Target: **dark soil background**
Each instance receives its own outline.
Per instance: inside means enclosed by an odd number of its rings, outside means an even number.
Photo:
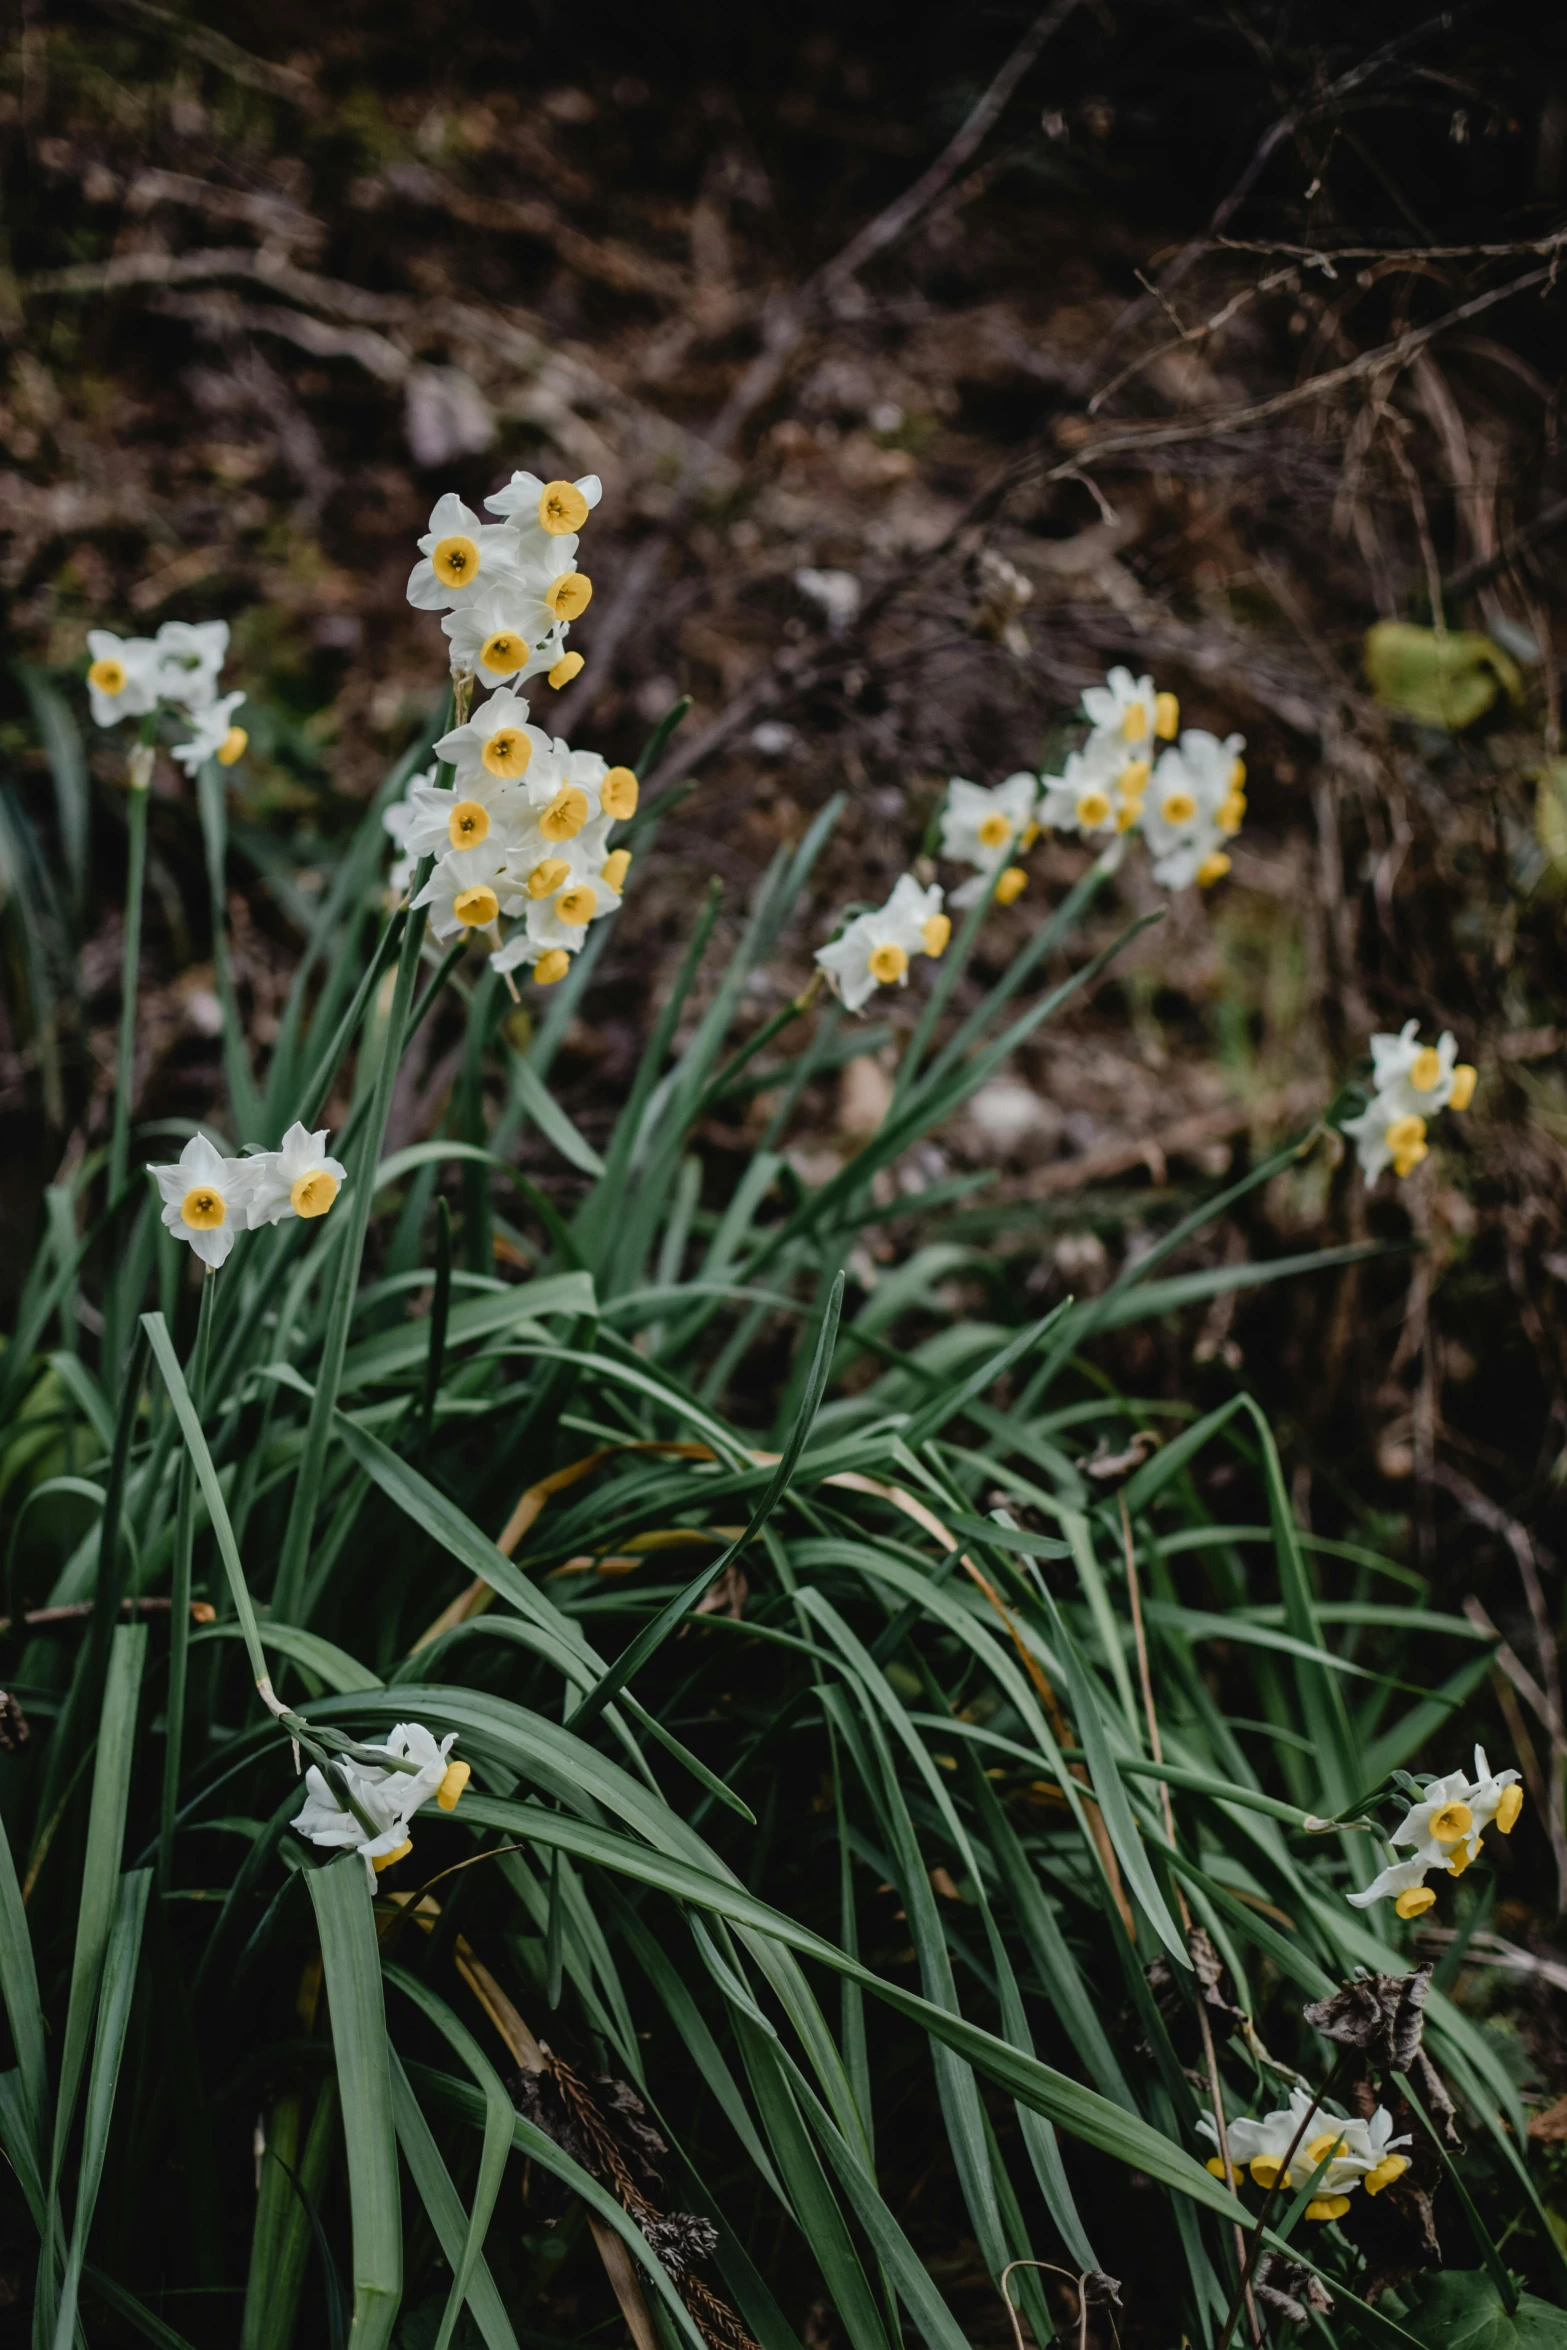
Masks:
[[[949,774],[993,782],[1026,761],[1110,662],[1152,669],[1194,723],[1246,733],[1252,812],[1226,883],[1186,897],[920,1160],[920,1181],[986,1165],[997,1181],[920,1237],[981,1237],[995,1257],[974,1309],[1004,1316],[1103,1286],[1130,1249],[1324,1109],[1378,1027],[1451,1027],[1482,1080],[1410,1182],[1371,1194],[1326,1145],[1208,1232],[1186,1264],[1384,1237],[1400,1251],[1117,1339],[1100,1358],[1132,1392],[1211,1403],[1243,1380],[1275,1411],[1303,1519],[1405,1555],[1449,1608],[1476,1596],[1514,1644],[1495,1699],[1537,1794],[1563,1753],[1552,1627],[1561,1617],[1567,1354],[1567,781],[1554,636],[1567,605],[1559,237],[1567,179],[1567,34],[1542,9],[1061,3],[993,122],[929,201],[890,220],[1030,30],[1021,7],[363,6],[34,5],[14,25],[3,82],[3,569],[15,654],[79,688],[86,627],[228,615],[254,746],[235,787],[234,950],[254,1036],[264,1043],[299,945],[289,908],[440,699],[444,641],[403,599],[412,541],[442,487],[477,501],[514,467],[605,477],[585,556],[599,591],[575,634],[589,667],[547,714],[552,728],[626,760],[678,692],[694,705],[655,784],[672,796],[558,1071],[563,1100],[590,1136],[606,1126],[710,873],[734,923],[768,856],[837,791],[848,809],[776,982],[781,1002],[846,898],[878,896],[917,851]],[[119,749],[95,738],[91,890],[63,937],[41,927],[29,860],[59,861],[47,766],[21,682],[0,685],[6,807],[0,1085],[7,1282],[31,1245],[42,1187],[107,1134],[123,850]],[[221,1098],[199,837],[189,791],[167,764],[157,778],[138,1116],[205,1116]],[[1360,659],[1371,623],[1446,622],[1489,632],[1517,664],[1521,686],[1461,734],[1410,725],[1373,699]],[[874,1051],[808,1098],[790,1139],[814,1177],[877,1121],[887,1078]],[[993,973],[1085,862],[1065,841],[1035,852],[1031,890],[987,934]],[[398,1115],[402,1138],[445,1114],[458,1032],[432,1019]],[[766,1114],[710,1130],[705,1201],[720,1203]],[[1159,900],[1134,858],[1074,957]],[[859,605],[832,625],[798,573],[851,574]],[[1558,1899],[1542,1833],[1536,1922]]]

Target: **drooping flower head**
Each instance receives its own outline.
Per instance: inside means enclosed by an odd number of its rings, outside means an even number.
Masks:
[[[1427,1782],[1420,1800],[1409,1805],[1388,1840],[1394,1849],[1412,1848],[1410,1858],[1387,1865],[1364,1891],[1346,1896],[1352,1906],[1363,1908],[1383,1899],[1392,1899],[1397,1914],[1406,1920],[1420,1915],[1435,1904],[1436,1894],[1423,1880],[1435,1869],[1460,1876],[1480,1853],[1484,1831],[1494,1825],[1499,1834],[1510,1834],[1522,1810],[1523,1796],[1518,1771],[1509,1769],[1492,1774],[1483,1747],[1475,1746],[1473,1777],[1460,1770]]]
[[[348,1176],[345,1166],[327,1153],[327,1129],[310,1133],[297,1120],[285,1133],[280,1150],[252,1154],[248,1162],[251,1173],[249,1220],[251,1228],[272,1225],[289,1216],[312,1220],[328,1213]]]
[[[1374,1182],[1390,1164],[1399,1178],[1407,1175],[1428,1155],[1428,1121],[1445,1107],[1464,1110],[1472,1099],[1478,1073],[1472,1065],[1457,1062],[1455,1039],[1445,1032],[1434,1047],[1419,1044],[1419,1020],[1411,1018],[1397,1034],[1381,1033],[1372,1037],[1373,1091],[1367,1106],[1357,1117],[1343,1121],[1343,1132],[1356,1140],[1359,1163],[1367,1183]]]
[[[1306,2089],[1292,2089],[1289,2106],[1255,2118],[1239,2118],[1227,2124],[1228,2144],[1235,2169],[1248,2171],[1253,2183],[1266,2190],[1277,2185],[1282,2191],[1302,2187],[1326,2163],[1304,2216],[1315,2221],[1335,2220],[1348,2211],[1350,2195],[1363,2185],[1372,2196],[1394,2182],[1409,2166],[1408,2158],[1394,2150],[1411,2142],[1408,2134],[1394,2137],[1392,2116],[1380,2105],[1369,2119],[1334,2116],[1315,2103]],[[1214,2122],[1205,2116],[1198,2123],[1199,2131],[1216,2144],[1218,2136]],[[1215,2176],[1224,2177],[1223,2158],[1215,2154],[1206,2165]]]
[[[444,1811],[454,1809],[470,1773],[468,1764],[447,1762],[456,1733],[437,1742],[432,1733],[419,1723],[396,1724],[379,1751],[415,1763],[415,1772],[371,1765],[343,1756],[334,1765],[360,1808],[375,1825],[374,1834],[340,1801],[324,1773],[314,1764],[306,1772],[304,1805],[291,1824],[300,1834],[322,1848],[356,1850],[363,1856],[370,1883],[411,1849],[410,1821],[432,1797]]]

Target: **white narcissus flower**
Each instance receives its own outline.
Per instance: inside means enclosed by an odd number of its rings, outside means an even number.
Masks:
[[[937,884],[923,890],[911,874],[903,875],[883,908],[857,916],[831,944],[817,951],[815,958],[850,1011],[859,1011],[879,985],[906,984],[909,961],[917,953],[940,954],[950,934],[950,920],[943,912],[943,891]]]
[[[275,1224],[289,1215],[309,1220],[322,1216],[331,1208],[347,1176],[346,1167],[326,1152],[327,1130],[309,1133],[298,1120],[286,1131],[279,1151],[253,1154],[248,1162],[251,1173],[249,1223],[252,1229]]]
[[[1150,676],[1135,679],[1127,669],[1119,666],[1109,671],[1105,686],[1085,689],[1082,698],[1082,709],[1100,743],[1111,737],[1119,744],[1134,747],[1150,745],[1155,740],[1173,740],[1178,726],[1178,704],[1174,695],[1156,692]]]
[[[569,953],[581,945],[589,924],[620,908],[620,885],[630,858],[626,851],[607,853],[606,838],[611,819],[601,817],[552,852],[546,839],[538,843],[547,852],[523,874],[524,856],[515,860],[510,872],[527,893],[526,935],[530,946],[545,951],[556,947]]]
[[[122,638],[105,629],[88,630],[87,645],[91,658],[87,676],[91,714],[96,724],[104,728],[118,723],[122,718],[145,716],[157,702],[157,649],[151,638]]]
[[[552,740],[544,729],[530,723],[529,703],[509,688],[500,688],[465,723],[439,738],[434,747],[437,758],[453,766],[459,787],[480,774],[492,782],[519,783],[528,775],[536,757],[550,754]]]
[[[422,890],[412,901],[414,908],[430,908],[430,927],[437,940],[446,941],[465,929],[483,929],[494,923],[500,914],[518,912],[524,902],[506,877],[503,858],[488,844],[484,848],[453,851],[440,859]]]
[[[149,1167],[162,1199],[162,1221],[166,1228],[189,1244],[201,1261],[213,1269],[221,1267],[231,1252],[236,1235],[246,1228],[253,1178],[251,1162],[224,1156],[206,1137],[198,1134],[188,1141],[174,1165]]]
[[[486,849],[502,863],[528,826],[532,815],[526,797],[516,786],[497,781],[480,770],[453,788],[420,783],[410,792],[402,828],[403,846],[415,859],[432,854],[442,856],[455,849]]]
[[[1402,1108],[1396,1097],[1375,1092],[1367,1106],[1357,1117],[1343,1121],[1342,1131],[1356,1142],[1359,1165],[1366,1183],[1373,1183],[1390,1164],[1400,1179],[1410,1174],[1428,1155],[1426,1120],[1419,1114]]]
[[[1419,1020],[1411,1018],[1397,1035],[1383,1033],[1372,1037],[1373,1082],[1377,1093],[1395,1103],[1399,1110],[1427,1118],[1444,1107],[1466,1108],[1471,1100],[1478,1072],[1470,1065],[1456,1062],[1456,1041],[1450,1032],[1444,1032],[1434,1047],[1419,1044]]]
[[[543,604],[541,583],[512,571],[499,585],[482,591],[471,604],[447,613],[440,624],[450,641],[452,671],[473,673],[488,687],[510,680],[519,685],[558,666],[563,658],[564,625],[555,625]]]
[[[1454,1876],[1461,1875],[1479,1854],[1484,1829],[1494,1824],[1499,1834],[1510,1834],[1521,1812],[1523,1800],[1519,1774],[1515,1769],[1492,1774],[1483,1748],[1475,1746],[1473,1779],[1460,1769],[1427,1783],[1420,1801],[1409,1806],[1388,1841],[1395,1850],[1413,1846],[1412,1857],[1384,1868],[1368,1888],[1346,1897],[1351,1905],[1363,1908],[1390,1897],[1400,1918],[1413,1918],[1433,1906],[1437,1895],[1423,1883],[1428,1872],[1439,1868]]]
[[[399,897],[411,886],[419,860],[409,847],[408,835],[416,816],[412,798],[418,790],[434,786],[437,771],[432,767],[410,776],[404,798],[393,803],[382,812],[382,825],[399,852],[389,873],[387,887],[393,895]]]
[[[1409,2168],[1408,2159],[1392,2150],[1410,2142],[1409,2135],[1392,2136],[1392,2116],[1380,2106],[1369,2119],[1333,2116],[1315,2103],[1304,2087],[1292,2089],[1288,2108],[1228,2123],[1226,2133],[1234,2167],[1249,2171],[1252,2182],[1266,2190],[1278,2184],[1282,2191],[1303,2186],[1327,2162],[1304,2215],[1317,2222],[1338,2219],[1348,2210],[1350,2193],[1362,2185],[1374,2196]],[[1205,2116],[1198,2123],[1199,2132],[1217,2144],[1215,2123]],[[1216,2176],[1224,2176],[1223,2158],[1215,2154],[1206,2165]]]
[[[1145,768],[1118,738],[1092,739],[1085,749],[1069,754],[1060,777],[1045,777],[1038,811],[1042,824],[1087,835],[1118,829],[1118,817],[1124,805],[1132,805],[1135,819],[1136,791],[1128,802],[1121,790],[1120,778],[1125,771]]]
[[[1036,835],[1035,809],[1040,787],[1035,774],[1021,770],[991,789],[958,777],[951,778],[941,817],[941,854],[951,860],[973,866],[980,875],[987,875],[1004,863],[1014,846],[1026,850]]]
[[[211,758],[224,766],[232,766],[243,754],[249,739],[246,730],[233,721],[233,711],[246,700],[245,692],[237,690],[187,714],[193,731],[191,739],[172,748],[171,755],[191,776]]]
[[[551,542],[569,559],[575,554],[576,534],[602,498],[602,483],[597,475],[588,475],[571,482],[558,479],[547,482],[530,472],[514,472],[508,483],[485,500],[487,510],[501,516],[512,527],[521,553],[546,554]],[[563,542],[570,541],[569,553]]]
[[[213,701],[229,642],[229,623],[219,620],[201,623],[173,621],[162,623],[154,640],[156,691],[159,699],[195,713]]]
[[[428,532],[418,540],[422,559],[412,568],[407,589],[408,602],[420,610],[443,611],[468,605],[514,565],[515,537],[501,526],[483,523],[456,493],[448,492],[438,499],[431,513]]]
[[[380,1751],[416,1763],[416,1772],[369,1765],[345,1756],[336,1759],[336,1767],[363,1811],[377,1826],[371,1837],[353,1811],[342,1806],[322,1771],[313,1764],[306,1773],[304,1806],[291,1822],[296,1831],[320,1847],[359,1850],[373,1888],[375,1875],[406,1855],[412,1843],[408,1822],[432,1797],[443,1810],[453,1810],[471,1773],[468,1764],[447,1762],[455,1732],[438,1742],[423,1724],[396,1724]]]
[[[1190,729],[1159,758],[1141,810],[1141,828],[1153,857],[1153,876],[1162,886],[1180,890],[1195,882],[1206,887],[1228,872],[1230,861],[1222,843],[1238,830],[1245,811],[1243,737],[1234,734],[1222,741],[1203,730]]]

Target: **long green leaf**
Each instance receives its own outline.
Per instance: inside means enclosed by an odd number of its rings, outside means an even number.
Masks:
[[[370,1890],[362,1861],[354,1854],[304,1871],[319,1933],[346,2143],[352,2235],[354,2302],[352,2350],[385,2350],[395,2324],[402,2293],[402,2230],[391,2078],[379,1956]]]

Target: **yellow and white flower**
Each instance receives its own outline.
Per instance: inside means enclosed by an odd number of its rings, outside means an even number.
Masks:
[[[498,781],[479,769],[453,787],[419,783],[409,794],[400,828],[405,852],[417,860],[428,854],[443,857],[453,850],[487,848],[499,863],[504,861],[529,824],[531,813],[526,795],[514,784]]]
[[[516,914],[526,902],[508,879],[503,851],[487,843],[484,847],[451,851],[439,860],[421,892],[412,901],[413,908],[428,907],[430,914],[430,929],[437,940],[446,941],[466,930],[483,930],[494,924],[501,914]]]
[[[901,876],[884,908],[856,916],[830,944],[817,951],[815,959],[849,1010],[859,1011],[880,985],[906,985],[909,963],[915,954],[940,955],[950,935],[950,919],[942,912],[944,891],[936,884],[923,889],[911,874]]]
[[[558,479],[547,482],[530,472],[518,471],[503,487],[485,500],[487,510],[502,517],[510,525],[520,554],[547,556],[551,548],[569,563],[576,550],[576,535],[602,498],[602,483],[597,475],[587,475],[573,482]]]
[[[252,1176],[247,1218],[252,1229],[275,1224],[289,1216],[310,1220],[324,1215],[333,1205],[348,1174],[345,1166],[327,1153],[328,1130],[309,1133],[298,1120],[285,1133],[280,1150],[253,1154],[247,1162]]]
[[[487,687],[510,681],[514,687],[555,667],[562,658],[566,624],[556,622],[543,599],[550,582],[539,574],[510,570],[497,585],[484,589],[472,603],[445,613],[441,625],[451,645],[451,667],[454,673],[469,672]]]
[[[1408,1175],[1428,1154],[1428,1120],[1443,1108],[1465,1109],[1472,1098],[1478,1074],[1472,1065],[1457,1062],[1455,1040],[1445,1032],[1435,1047],[1419,1044],[1419,1021],[1411,1018],[1399,1033],[1382,1033],[1372,1037],[1373,1094],[1363,1113],[1343,1123],[1343,1131],[1355,1139],[1360,1166],[1367,1182],[1374,1182],[1390,1164],[1399,1178]]]
[[[188,1141],[174,1165],[149,1166],[161,1196],[163,1226],[189,1245],[202,1263],[217,1270],[231,1253],[237,1234],[247,1228],[254,1175],[251,1161],[224,1156],[205,1136],[197,1134]]]
[[[541,833],[510,863],[510,879],[526,893],[525,951],[507,961],[515,940],[492,959],[503,972],[519,961],[537,961],[537,954],[557,949],[571,954],[582,945],[590,924],[619,909],[628,852],[608,852],[606,837],[612,820],[602,815],[565,842],[556,845]]]
[[[1060,777],[1046,777],[1038,812],[1043,824],[1061,830],[1076,831],[1085,836],[1128,829],[1118,821],[1123,808],[1131,804],[1135,815],[1138,794],[1134,793],[1129,802],[1120,788],[1121,774],[1144,766],[1115,735],[1109,734],[1091,739],[1085,749],[1069,754]]]
[[[545,730],[530,722],[530,704],[519,694],[504,686],[492,694],[465,724],[444,734],[434,745],[436,758],[453,766],[458,786],[481,776],[498,783],[519,784],[527,776],[536,757],[551,751],[551,739]]]
[[[1408,2159],[1393,2150],[1411,2142],[1408,2134],[1393,2137],[1393,2117],[1380,2106],[1369,2119],[1334,2116],[1315,2103],[1304,2087],[1292,2089],[1289,2106],[1255,2118],[1240,2118],[1227,2124],[1227,2136],[1234,2169],[1248,2172],[1253,2183],[1266,2190],[1277,2185],[1282,2193],[1301,2187],[1326,2163],[1304,2215],[1317,2222],[1338,2219],[1348,2210],[1350,2194],[1363,2185],[1374,2196],[1408,2169]],[[1199,2132],[1217,2144],[1217,2129],[1206,2115],[1198,2123]],[[1215,2154],[1206,2165],[1217,2176],[1224,2176],[1223,2158]]]
[[[335,1765],[360,1808],[377,1827],[373,1837],[352,1811],[343,1807],[322,1771],[313,1764],[306,1772],[304,1805],[291,1822],[296,1831],[319,1847],[359,1851],[364,1859],[372,1888],[377,1874],[405,1856],[413,1844],[408,1823],[433,1798],[444,1811],[454,1809],[470,1773],[467,1765],[447,1761],[457,1735],[453,1732],[438,1742],[427,1728],[417,1723],[397,1723],[379,1751],[417,1764],[415,1772],[366,1764],[344,1755]]]
[[[1083,712],[1094,731],[1089,749],[1107,751],[1110,747],[1142,749],[1147,756],[1156,740],[1173,740],[1178,726],[1178,705],[1174,695],[1156,692],[1150,676],[1134,679],[1129,670],[1119,666],[1109,671],[1105,686],[1085,689],[1082,698]]]
[[[973,866],[976,877],[952,893],[951,904],[964,907],[986,893],[990,878],[1015,852],[1026,850],[1037,835],[1036,807],[1040,788],[1036,775],[1021,770],[990,789],[961,778],[951,778],[941,820],[941,852],[946,858]]]
[[[210,759],[226,767],[234,765],[243,754],[249,739],[245,729],[234,722],[233,713],[246,699],[244,692],[236,690],[187,714],[193,732],[187,742],[173,746],[171,755],[191,776]]]
[[[1364,1908],[1381,1899],[1391,1899],[1400,1918],[1414,1918],[1433,1906],[1437,1895],[1423,1880],[1433,1869],[1460,1876],[1480,1853],[1484,1830],[1494,1825],[1500,1834],[1510,1834],[1521,1812],[1523,1799],[1518,1771],[1491,1772],[1483,1747],[1475,1746],[1473,1778],[1458,1770],[1427,1783],[1420,1801],[1409,1806],[1388,1841],[1394,1850],[1413,1846],[1411,1858],[1388,1865],[1364,1891],[1346,1896],[1351,1905]]]
[[[444,611],[470,604],[515,565],[515,536],[500,525],[483,523],[455,492],[441,495],[431,512],[428,531],[418,542],[422,558],[413,568],[407,585],[407,601],[420,610]]]
[[[1143,802],[1140,823],[1151,853],[1153,879],[1173,891],[1196,883],[1207,887],[1229,870],[1230,860],[1223,843],[1239,829],[1245,811],[1243,737],[1234,734],[1222,740],[1201,729],[1187,729],[1177,744],[1160,754]]]
[[[404,797],[388,806],[382,813],[382,825],[398,851],[398,855],[388,875],[388,888],[392,895],[400,898],[412,884],[419,860],[409,847],[408,837],[415,815],[413,800],[416,791],[434,786],[437,770],[432,766],[411,776]]]
[[[158,697],[156,644],[149,638],[122,638],[103,628],[86,633],[90,662],[87,677],[91,715],[100,728],[116,724],[123,718],[144,716],[155,707]]]

